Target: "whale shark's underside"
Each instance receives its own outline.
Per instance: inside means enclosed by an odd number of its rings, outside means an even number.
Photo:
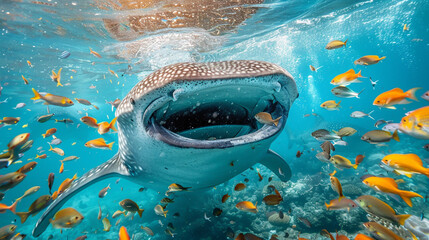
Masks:
[[[280,156],[269,149],[270,145],[281,132],[285,125],[290,107],[298,95],[295,81],[287,71],[277,65],[266,62],[245,60],[205,63],[181,63],[168,66],[156,71],[137,84],[122,101],[116,110],[119,151],[109,160],[80,177],[48,207],[33,229],[33,236],[37,237],[48,227],[49,221],[66,201],[83,189],[96,182],[109,177],[121,176],[146,187],[164,190],[173,182],[195,190],[213,187],[230,179],[257,163],[261,163],[271,170],[283,181],[288,181],[292,175],[289,166]],[[272,114],[273,118],[281,117],[278,126],[264,125],[257,122],[253,116],[262,111]]]

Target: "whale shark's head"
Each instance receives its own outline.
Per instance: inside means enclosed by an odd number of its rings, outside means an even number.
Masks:
[[[135,143],[145,143],[147,148],[150,144],[148,138],[164,143],[163,147],[149,146],[153,149],[161,149],[166,152],[170,152],[167,147],[199,149],[224,149],[271,139],[283,129],[291,105],[298,95],[295,82],[289,73],[277,65],[265,62],[245,60],[247,61],[231,61],[207,63],[181,63],[165,67],[151,74],[133,88],[120,104],[116,112],[118,120],[120,153],[125,162],[141,160],[143,163],[127,165],[131,174],[141,171],[146,172],[154,172],[153,165],[148,161],[147,150],[142,144],[137,147]],[[258,123],[254,117],[258,112],[269,112],[273,118],[282,117],[278,127]],[[170,164],[165,163],[165,168]]]

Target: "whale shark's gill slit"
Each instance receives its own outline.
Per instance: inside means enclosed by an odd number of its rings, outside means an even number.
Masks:
[[[54,214],[63,206],[65,202],[79,192],[93,184],[104,179],[116,176],[128,176],[129,174],[127,168],[125,168],[118,154],[117,154],[108,161],[97,167],[92,169],[81,177],[74,181],[71,186],[67,189],[54,200],[48,207],[45,211],[42,216],[38,221],[33,231],[33,236],[38,237],[48,227],[49,223],[49,219],[53,218]]]

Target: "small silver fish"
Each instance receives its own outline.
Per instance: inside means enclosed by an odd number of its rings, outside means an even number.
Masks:
[[[374,120],[375,120],[370,114],[374,112],[375,111],[372,111],[369,113],[368,114],[361,111],[355,111],[353,112],[352,112],[350,116],[354,118],[362,118],[366,116]]]
[[[388,124],[393,122],[393,121],[377,120],[375,124],[374,125],[377,129],[380,125],[384,124]]]
[[[25,107],[27,105],[24,103],[19,103],[12,109],[17,109]]]
[[[54,145],[58,145],[62,143],[61,139],[58,138],[53,135],[52,134],[53,140],[48,144]]]
[[[347,146],[349,144],[345,141],[341,140],[335,140],[337,141],[333,141],[333,145]]]
[[[392,133],[397,130],[399,131],[399,123],[390,123],[386,125],[382,128],[382,130],[387,131]]]
[[[338,86],[334,88],[330,91],[336,96],[339,97],[348,98],[352,98],[354,97],[359,98],[359,96],[365,89],[362,90],[358,93],[357,93],[345,86]]]

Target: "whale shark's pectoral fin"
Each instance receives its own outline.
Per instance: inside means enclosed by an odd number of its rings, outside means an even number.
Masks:
[[[64,204],[68,200],[73,196],[82,190],[91,185],[101,180],[112,177],[117,176],[128,176],[129,174],[127,168],[124,166],[119,158],[119,154],[116,155],[106,162],[91,170],[73,182],[70,187],[61,194],[50,204],[36,224],[35,228],[33,230],[33,236],[36,237],[43,233],[50,223],[48,219],[52,219],[55,214]]]
[[[260,162],[260,163],[268,168],[279,177],[281,181],[286,182],[290,180],[291,176],[291,170],[289,166],[285,160],[278,154],[271,150],[268,150],[267,154],[266,154]]]

